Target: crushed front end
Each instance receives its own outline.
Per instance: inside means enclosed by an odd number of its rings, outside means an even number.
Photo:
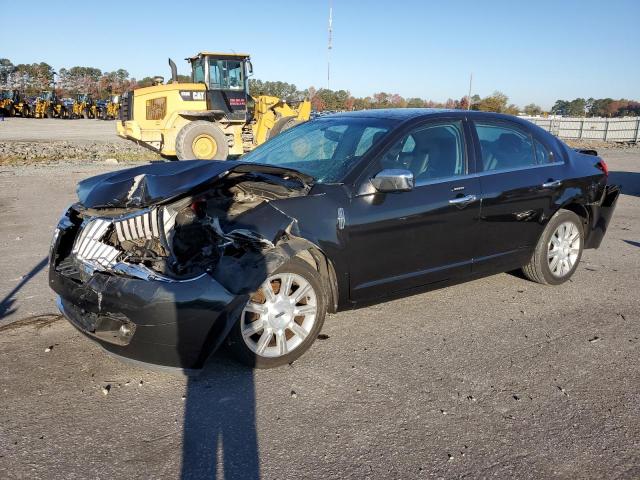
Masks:
[[[60,219],[51,245],[49,278],[50,286],[59,295],[58,307],[71,323],[111,353],[142,362],[186,369],[199,369],[206,359],[223,341],[238,317],[250,294],[268,274],[289,258],[293,251],[287,244],[296,238],[296,222],[272,204],[279,200],[307,194],[309,187],[304,182],[282,175],[229,171],[209,182],[204,182],[177,198],[164,199],[145,206],[139,196],[141,185],[152,188],[151,176],[132,173],[127,198],[112,205],[89,206],[82,203],[73,204]]]

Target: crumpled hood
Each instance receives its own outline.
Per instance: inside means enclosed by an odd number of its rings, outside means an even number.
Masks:
[[[271,166],[238,161],[189,160],[181,161],[154,163],[99,175],[78,182],[77,193],[80,203],[87,208],[141,208],[178,198],[195,188],[211,182],[231,171],[247,173],[287,174],[307,184],[312,184],[313,178],[294,170]]]

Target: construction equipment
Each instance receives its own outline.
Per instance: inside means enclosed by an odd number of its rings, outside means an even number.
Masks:
[[[253,73],[249,54],[203,52],[186,59],[192,65],[191,83],[178,83],[176,64],[169,58],[172,75],[172,82],[165,85],[163,77],[156,77],[154,86],[126,92],[122,95],[120,107],[120,120],[116,123],[119,136],[133,140],[168,156],[176,156],[180,159],[225,159],[230,155],[237,156],[256,147],[284,130],[309,119],[312,104],[307,100],[301,101],[296,109],[282,99],[270,96],[250,97],[248,90],[248,76]]]
[[[57,98],[55,92],[49,91],[44,91],[39,94],[35,99],[33,104],[34,118],[54,118],[55,114],[55,106],[57,102]]]
[[[73,110],[70,118],[83,118],[87,119],[92,118],[97,118],[98,111],[97,106],[92,97],[91,94],[86,93],[76,94],[75,102],[73,106]]]
[[[3,116],[15,116],[14,97],[14,92],[11,90],[6,90],[4,89],[0,91],[0,114]]]
[[[118,118],[119,111],[120,105],[119,103],[120,99],[120,95],[110,95],[109,99],[105,100],[100,100],[96,102],[98,112],[96,117],[105,120],[114,120]]]
[[[29,103],[27,99],[23,97],[21,93],[17,90],[13,90],[13,105],[14,115],[19,115],[24,118],[33,116],[33,112]]]

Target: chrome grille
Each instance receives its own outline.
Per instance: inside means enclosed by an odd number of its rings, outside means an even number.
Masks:
[[[78,259],[95,267],[109,268],[116,264],[116,259],[121,252],[113,246],[101,242],[108,229],[112,221],[98,218],[88,222],[77,237],[72,250],[72,254]]]
[[[119,242],[127,241],[145,238],[149,239],[159,237],[158,228],[158,212],[155,208],[147,212],[120,220],[114,222]]]

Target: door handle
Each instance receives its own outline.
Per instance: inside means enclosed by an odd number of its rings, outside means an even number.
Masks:
[[[476,195],[466,195],[466,196],[454,198],[449,200],[449,203],[453,205],[457,205],[463,207],[473,202],[477,199]]]
[[[555,188],[561,186],[562,182],[560,180],[556,180],[554,181],[549,181],[542,184],[542,187],[545,188]]]

